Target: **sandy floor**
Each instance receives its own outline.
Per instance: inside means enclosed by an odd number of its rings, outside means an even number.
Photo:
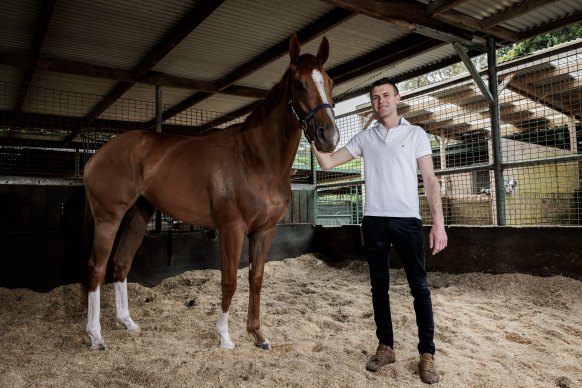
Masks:
[[[358,261],[347,262],[339,268],[329,266],[311,255],[267,263],[263,293],[262,326],[273,347],[271,351],[257,350],[245,330],[248,290],[246,269],[239,270],[239,287],[231,309],[230,332],[238,347],[231,351],[218,349],[214,326],[220,301],[219,272],[212,270],[187,272],[151,288],[129,283],[131,317],[143,328],[140,333],[130,334],[114,326],[114,299],[112,285],[106,285],[102,297],[102,332],[108,347],[105,352],[91,351],[82,342],[85,318],[78,285],[64,286],[45,293],[0,288],[0,387],[56,386],[185,387],[280,387],[400,387],[423,386],[418,377],[414,313],[404,274],[399,269],[393,272],[391,293],[396,342],[397,361],[375,373],[366,372],[365,364],[376,346],[366,263]],[[493,275],[477,273],[458,275],[431,273],[429,279],[432,289],[436,326],[437,364],[442,374],[441,387],[582,387],[582,282],[563,277],[541,278],[524,275]]]

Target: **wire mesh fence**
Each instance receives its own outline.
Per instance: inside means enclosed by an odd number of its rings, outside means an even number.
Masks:
[[[528,225],[582,225],[582,131],[580,127],[582,91],[582,43],[576,43],[570,49],[498,66],[499,137],[492,130],[491,108],[472,79],[463,77],[401,94],[400,114],[426,130],[431,140],[435,170],[439,179],[446,225]],[[0,176],[71,178],[80,185],[84,166],[89,157],[104,143],[123,131],[154,128],[155,102],[120,99],[100,114],[96,109],[103,97],[85,93],[30,87],[25,104],[16,112],[10,104],[18,92],[18,85],[0,83]],[[291,206],[307,198],[308,204],[299,204],[285,215],[285,222],[310,222],[321,225],[357,224],[361,222],[365,197],[363,169],[365,160],[357,159],[330,171],[321,171],[303,137],[289,178],[300,193],[293,197]],[[225,119],[222,113],[190,109],[164,122],[164,128],[187,132],[195,128],[204,133],[212,130],[217,122],[220,127],[239,122],[244,118]],[[369,104],[363,104],[353,112],[336,117],[341,136],[338,147],[342,147],[356,133],[369,127],[374,121]],[[151,224],[149,229],[178,230],[194,230],[192,226],[162,214],[157,217],[158,225]],[[432,222],[420,175],[418,185],[422,216],[426,225]]]
[[[20,112],[14,112],[9,104],[20,85],[0,82],[0,175],[2,184],[18,184],[26,183],[60,185],[81,185],[84,167],[89,158],[104,144],[120,133],[136,129],[155,130],[155,102],[119,99],[96,118],[92,110],[104,97],[76,92],[33,87],[29,88],[26,103]],[[221,118],[223,122],[220,127],[242,121],[243,118],[228,119],[224,114],[210,111],[190,109],[175,118],[170,119],[163,125],[178,131],[189,132]],[[148,225],[149,231],[194,231],[202,228],[186,224],[166,214],[156,213]],[[18,179],[24,177],[40,177],[48,179]],[[204,133],[209,131],[203,129],[198,132]]]
[[[399,113],[413,124],[423,127],[429,135],[432,145],[435,170],[439,179],[446,225],[582,225],[582,202],[581,185],[582,165],[582,132],[580,128],[582,87],[582,50],[579,43],[573,49],[524,61],[512,67],[510,63],[499,68],[499,137],[492,129],[491,108],[474,81],[468,76],[401,94]],[[358,188],[365,192],[362,165],[334,169],[326,181],[318,180],[318,223],[335,226],[339,223],[358,223],[364,199],[360,198]],[[337,120],[344,143],[356,133],[369,127],[374,122],[370,104],[364,104],[356,112],[341,116]],[[419,176],[421,214],[425,223],[431,224],[431,214],[424,192],[422,180]],[[355,213],[345,206],[346,200],[359,207]],[[346,172],[355,173],[349,178],[345,177]],[[337,217],[328,217],[334,210]]]

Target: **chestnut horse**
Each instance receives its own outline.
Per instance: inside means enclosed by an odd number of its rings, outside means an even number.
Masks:
[[[265,263],[278,223],[286,211],[291,196],[290,173],[302,133],[322,151],[332,152],[340,139],[331,104],[332,81],[322,67],[329,55],[329,42],[323,37],[316,56],[300,53],[300,45],[295,34],[289,44],[290,64],[282,79],[271,89],[266,97],[242,124],[236,124],[208,135],[199,137],[164,134],[147,131],[131,131],[120,135],[104,145],[87,163],[84,174],[87,204],[93,220],[93,245],[88,264],[88,321],[86,329],[92,349],[105,350],[100,323],[100,289],[103,285],[108,259],[112,256],[117,324],[131,332],[140,328],[131,318],[128,306],[127,277],[134,256],[143,239],[147,225],[155,208],[187,223],[217,230],[219,235],[222,297],[216,328],[221,348],[234,348],[228,329],[229,308],[237,285],[237,272],[245,235],[249,240],[249,302],[246,328],[259,348],[270,349],[270,345],[260,328],[260,297]]]

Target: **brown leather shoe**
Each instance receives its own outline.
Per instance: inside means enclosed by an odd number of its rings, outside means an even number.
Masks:
[[[420,358],[419,367],[419,372],[421,380],[425,383],[429,384],[438,383],[440,380],[440,375],[437,370],[435,365],[434,356],[429,353],[423,353]]]
[[[384,345],[379,345],[375,354],[368,362],[366,366],[366,370],[374,372],[378,370],[383,366],[395,362],[395,353],[392,348]]]

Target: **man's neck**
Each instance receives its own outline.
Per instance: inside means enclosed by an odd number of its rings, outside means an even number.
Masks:
[[[384,127],[387,131],[388,130],[399,125],[400,123],[400,117],[397,115],[393,115],[395,116],[386,117],[378,121],[384,126]]]

